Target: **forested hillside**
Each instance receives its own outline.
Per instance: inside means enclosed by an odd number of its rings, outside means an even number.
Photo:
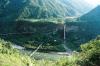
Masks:
[[[100,22],[100,6],[98,6],[92,10],[84,15],[80,17],[80,19],[88,22]]]
[[[80,0],[0,0],[0,66],[99,66],[100,64],[100,35],[100,5],[96,7],[95,7],[86,2],[88,1]],[[92,0],[91,0],[91,2],[92,4]]]
[[[81,0],[76,1],[74,0],[70,0],[66,1],[66,5],[64,1],[65,0],[0,0],[0,21],[7,21],[5,20],[9,21],[8,20],[10,21],[18,19],[27,18],[48,18],[57,17],[61,17],[59,18],[66,16],[78,16],[83,14],[91,10],[93,7],[89,6],[86,6],[89,4],[84,1],[82,3]],[[83,4],[82,6],[79,5]],[[76,7],[80,6],[79,8]]]

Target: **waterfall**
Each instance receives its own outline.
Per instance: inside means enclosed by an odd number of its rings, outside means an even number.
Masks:
[[[63,37],[64,40],[62,45],[66,51],[66,52],[71,53],[71,48],[70,50],[67,46],[66,37],[66,23],[64,19],[64,29],[63,27],[64,31],[64,37],[63,35],[64,39]]]

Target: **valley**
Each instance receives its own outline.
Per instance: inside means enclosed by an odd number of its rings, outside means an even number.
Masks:
[[[0,0],[0,66],[99,66],[100,64],[100,18],[100,5],[94,6],[90,4],[86,1],[77,0]]]

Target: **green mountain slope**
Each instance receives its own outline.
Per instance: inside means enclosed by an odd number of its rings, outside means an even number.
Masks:
[[[63,17],[65,13],[66,16],[77,16],[86,12],[90,10],[92,7],[88,6],[88,7],[85,5],[89,5],[87,3],[83,1],[83,3],[79,0],[80,1],[71,0],[64,2],[64,0],[1,0],[0,3],[0,21],[7,21],[5,20],[10,21],[17,19],[28,18],[40,18],[38,19],[42,18],[46,18],[57,17]],[[82,6],[81,8],[81,4],[83,4]],[[88,9],[88,10],[85,9],[89,8]]]
[[[84,15],[80,17],[80,19],[85,21],[92,22],[100,22],[100,6],[98,6],[92,10]]]

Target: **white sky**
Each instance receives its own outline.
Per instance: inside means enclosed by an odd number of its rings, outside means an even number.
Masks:
[[[85,0],[86,2],[94,6],[100,5],[100,0]]]

